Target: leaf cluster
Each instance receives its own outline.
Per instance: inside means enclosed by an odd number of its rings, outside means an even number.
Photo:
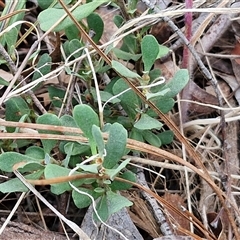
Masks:
[[[172,142],[174,132],[164,129],[163,125],[156,115],[129,87],[124,78],[130,79],[142,92],[147,99],[152,101],[163,113],[169,112],[174,106],[174,98],[184,87],[188,81],[188,72],[184,69],[178,70],[172,79],[164,79],[160,70],[154,68],[155,62],[168,53],[169,49],[165,46],[158,43],[154,36],[150,35],[147,28],[136,33],[131,33],[125,36],[120,47],[111,45],[106,50],[106,54],[112,55],[111,64],[107,64],[96,54],[91,54],[91,64],[85,53],[88,44],[81,34],[78,28],[68,16],[60,21],[66,12],[57,1],[48,1],[38,0],[39,7],[43,9],[38,17],[41,30],[46,32],[50,31],[63,34],[66,39],[61,45],[63,53],[60,57],[65,63],[62,69],[67,76],[74,77],[82,81],[84,88],[80,101],[73,93],[69,102],[72,107],[72,114],[63,114],[58,116],[55,110],[64,107],[66,90],[61,89],[56,85],[48,85],[46,89],[50,99],[49,113],[41,114],[35,109],[33,100],[27,95],[15,96],[8,99],[5,104],[7,121],[26,122],[53,126],[51,130],[37,130],[41,134],[57,134],[56,129],[61,126],[80,128],[86,141],[73,142],[42,138],[40,144],[33,140],[0,140],[0,145],[3,152],[0,156],[0,169],[4,172],[13,172],[16,167],[23,174],[26,179],[33,180],[43,178],[48,180],[61,177],[66,178],[65,182],[51,184],[51,192],[58,195],[71,190],[73,201],[77,207],[82,208],[89,206],[92,202],[88,195],[98,200],[97,209],[102,220],[107,220],[110,215],[124,207],[132,204],[129,200],[118,194],[118,191],[130,189],[132,185],[125,182],[121,182],[121,178],[133,182],[137,180],[133,169],[129,167],[130,159],[122,161],[122,157],[131,151],[126,148],[127,137],[159,147]],[[101,5],[110,2],[105,0],[100,1],[93,0],[76,7],[71,13],[86,31],[94,30],[93,42],[99,43],[105,28],[103,18],[94,11]],[[51,54],[36,51],[30,58],[34,70],[30,75],[33,93],[37,92],[44,85],[42,80],[52,73],[55,60]],[[0,191],[4,193],[28,191],[26,187],[19,179],[15,178],[0,184]],[[3,45],[5,45],[10,56],[14,54],[13,48],[17,43],[17,27],[13,27],[11,31],[7,32],[1,40]],[[101,90],[93,80],[95,76],[101,76],[105,74],[111,79]],[[114,18],[115,25],[120,28],[125,21],[120,15]],[[136,5],[132,0],[128,10],[129,16],[134,16]],[[18,133],[20,128],[7,127],[4,131],[11,133]],[[79,179],[70,182],[66,179],[72,175],[79,175]],[[75,68],[76,61],[80,61],[80,68]],[[2,80],[1,85],[9,85],[6,81]],[[104,102],[102,110],[97,110],[97,106],[101,106]],[[104,134],[108,134],[108,141],[104,139]],[[72,5],[70,0],[63,3]],[[129,64],[133,64],[133,69],[128,68]],[[10,21],[18,21],[14,17]],[[81,178],[81,174],[89,177]],[[94,66],[94,73],[90,65]],[[16,15],[21,19],[22,15]],[[70,135],[66,131],[65,136]],[[20,9],[25,6],[21,5]]]

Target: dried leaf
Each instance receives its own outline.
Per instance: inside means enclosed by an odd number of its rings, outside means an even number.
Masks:
[[[216,237],[219,239],[220,236],[222,232],[223,228],[222,222],[220,218],[217,213],[213,212],[209,212],[208,214],[207,212],[207,216],[208,224],[210,228]]]
[[[185,207],[186,207],[186,203],[185,205],[183,198],[180,195],[176,194],[171,194],[166,192],[163,197],[167,202],[171,204],[175,207],[181,209],[183,205]],[[180,216],[174,212],[169,209],[168,211],[173,219],[174,219],[176,225],[178,225],[187,230],[190,230],[189,221],[185,218],[181,216]],[[182,234],[181,232],[180,234]]]

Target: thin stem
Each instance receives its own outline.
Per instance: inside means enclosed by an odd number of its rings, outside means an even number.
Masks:
[[[185,15],[185,35],[187,40],[190,41],[192,36],[192,12],[186,12]],[[189,50],[187,46],[185,45],[184,44],[183,55],[182,64],[182,68],[188,68],[189,58]],[[193,1],[191,0],[186,0],[185,3],[186,9],[191,9],[193,6]]]

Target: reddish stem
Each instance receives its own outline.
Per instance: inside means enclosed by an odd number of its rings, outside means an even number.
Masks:
[[[190,41],[192,36],[192,12],[186,12],[185,15],[185,34],[186,38]],[[184,46],[183,53],[182,66],[180,67],[184,68],[188,68],[189,56],[189,51],[187,46],[185,44]],[[192,9],[193,5],[193,0],[185,0],[185,5],[186,9]]]

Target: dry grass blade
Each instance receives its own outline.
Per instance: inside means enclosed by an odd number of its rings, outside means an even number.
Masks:
[[[36,197],[37,197],[50,209],[64,222],[75,232],[79,235],[80,239],[86,240],[90,240],[90,239],[75,223],[71,221],[66,218],[44,198],[30,183],[28,183],[26,179],[16,170],[14,172],[17,177],[21,180],[28,189],[34,193]]]
[[[12,17],[13,16],[18,14],[22,12],[27,12],[31,10],[25,9],[21,9],[19,10],[15,10],[17,11],[12,12],[0,17],[0,21],[3,21],[7,19]]]

